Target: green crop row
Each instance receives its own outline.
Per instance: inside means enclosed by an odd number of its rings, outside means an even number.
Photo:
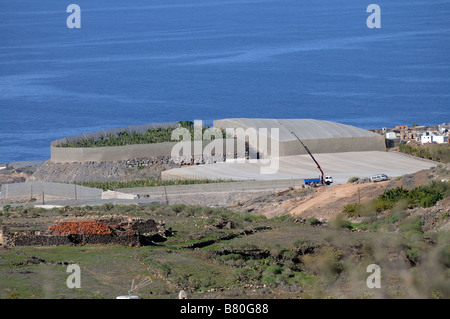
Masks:
[[[59,145],[59,147],[68,148],[87,148],[102,147],[119,146],[139,144],[149,144],[181,141],[181,136],[176,139],[172,139],[173,128],[155,128],[153,129],[149,129],[144,132],[131,132],[125,131],[114,134],[109,134],[105,136],[101,136],[97,139],[91,138],[84,139]],[[188,121],[180,121],[180,127],[188,129],[191,135],[191,140],[194,140],[195,130],[192,122]],[[207,126],[202,129],[202,135],[209,127]],[[226,133],[222,129],[222,137],[226,138]]]
[[[141,180],[119,181],[98,181],[78,182],[75,184],[82,186],[102,189],[105,190],[118,189],[127,188],[150,187],[164,186],[181,185],[206,184],[215,183],[219,183],[232,182],[235,180],[215,179],[196,179],[174,180],[148,179]]]

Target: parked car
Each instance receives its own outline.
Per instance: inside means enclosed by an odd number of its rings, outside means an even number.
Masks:
[[[369,181],[376,182],[388,180],[388,176],[384,174],[380,174],[372,176],[369,179],[371,180]]]

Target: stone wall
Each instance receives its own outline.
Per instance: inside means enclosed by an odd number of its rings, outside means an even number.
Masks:
[[[27,246],[47,246],[76,245],[107,244],[130,246],[139,246],[152,244],[154,242],[165,240],[166,236],[171,236],[171,230],[167,230],[162,222],[157,222],[151,219],[145,220],[118,219],[104,220],[103,221],[111,224],[112,234],[86,234],[82,233],[65,235],[52,235],[47,231],[26,230],[18,231],[10,231],[9,227],[5,225],[1,226],[4,247]]]
[[[132,246],[140,246],[141,241],[139,233],[135,232],[132,234],[93,235],[86,235],[82,234],[72,235],[45,235],[38,231],[31,231],[11,232],[4,226],[2,227],[3,239],[3,247],[28,246],[50,246],[73,245],[104,244]]]

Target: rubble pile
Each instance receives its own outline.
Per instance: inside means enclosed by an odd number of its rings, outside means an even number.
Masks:
[[[107,224],[96,221],[74,221],[72,222],[60,222],[54,225],[51,225],[48,229],[49,235],[72,235],[77,234],[94,235],[111,235],[112,231]]]

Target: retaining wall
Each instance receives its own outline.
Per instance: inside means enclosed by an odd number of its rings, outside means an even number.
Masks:
[[[120,146],[89,148],[71,148],[51,146],[51,161],[55,163],[74,163],[97,162],[115,162],[141,158],[153,159],[163,161],[169,156],[174,163],[181,162],[187,162],[191,163],[191,159],[203,157],[202,161],[217,160],[213,154],[236,154],[236,145],[234,140],[231,141],[232,148],[227,147],[227,140],[223,140],[223,143],[219,144],[217,148],[213,149],[213,141],[202,141],[200,152],[196,147],[193,142],[167,142],[151,144],[140,144]],[[179,148],[178,157],[171,157],[172,151],[178,143]],[[187,156],[189,148],[191,156]],[[208,151],[212,148],[212,152]]]
[[[94,199],[96,198],[101,199],[103,191],[102,189],[91,188],[72,184],[57,183],[37,181],[29,182],[9,184],[5,184],[1,186],[1,190],[0,199],[19,198],[42,198],[42,193],[46,197],[52,198],[69,199]]]
[[[79,134],[75,136],[67,137],[51,142],[51,161],[55,163],[73,163],[96,162],[114,162],[142,158],[146,158],[159,159],[167,157],[171,157],[173,148],[178,144],[182,149],[178,153],[180,158],[172,159],[186,162],[191,160],[184,157],[188,154],[183,152],[190,149],[190,154],[198,157],[202,155],[207,158],[206,161],[213,161],[208,158],[215,154],[232,154],[236,153],[236,148],[234,140],[224,141],[221,145],[217,145],[214,141],[202,141],[201,151],[191,142],[168,142],[149,144],[139,144],[119,146],[103,147],[81,148],[60,147],[60,145],[85,139],[97,139],[122,132],[132,132],[143,133],[149,129],[160,128],[175,128],[179,127],[178,121],[173,123],[155,123],[137,126],[131,126],[88,133]],[[214,148],[215,144],[218,147]]]
[[[303,180],[297,179],[287,179],[283,180],[263,181],[249,181],[221,183],[200,184],[186,185],[174,185],[163,187],[164,186],[123,189],[119,191],[126,193],[137,194],[142,198],[149,198],[163,202],[169,201],[169,205],[178,204],[198,205],[207,206],[211,205],[216,206],[227,206],[239,201],[244,202],[260,196],[264,196],[272,194],[277,191],[298,187],[303,183]],[[199,177],[192,176],[194,179]],[[183,179],[189,177],[183,176]]]

